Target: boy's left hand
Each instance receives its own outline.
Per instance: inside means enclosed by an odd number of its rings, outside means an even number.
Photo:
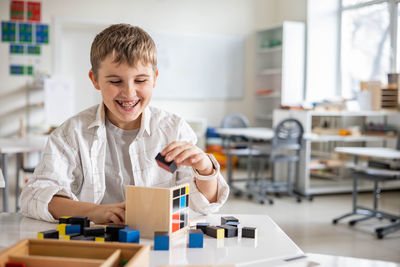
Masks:
[[[169,162],[174,160],[178,166],[182,165],[191,166],[197,170],[200,175],[211,175],[213,172],[213,165],[210,159],[205,152],[195,145],[187,142],[182,142],[174,141],[162,150],[161,155],[165,156],[165,160]]]

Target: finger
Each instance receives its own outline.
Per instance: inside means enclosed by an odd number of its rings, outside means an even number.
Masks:
[[[116,206],[119,208],[121,208],[125,209],[125,202],[120,202],[122,203],[118,203]]]
[[[172,160],[176,161],[177,159],[176,157],[184,151],[186,150],[190,150],[191,149],[193,145],[188,143],[184,143],[186,144],[183,144],[174,148],[173,150],[169,151],[166,155],[166,160],[168,161],[172,161]],[[178,161],[177,163],[179,163]]]
[[[124,224],[123,223],[119,217],[115,214],[111,212],[111,216],[110,214],[109,219],[112,223],[120,224]]]
[[[188,148],[184,150],[176,156],[174,160],[175,160],[176,163],[181,163],[185,162],[186,163],[192,163],[192,158],[195,156],[200,152],[195,149],[193,149],[193,147]]]
[[[174,141],[168,145],[161,151],[161,155],[164,156],[169,152],[174,149],[176,148],[174,147],[180,146],[183,142]]]

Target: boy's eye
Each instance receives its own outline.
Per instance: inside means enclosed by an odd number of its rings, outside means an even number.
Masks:
[[[146,82],[146,79],[139,79],[141,80],[136,80],[137,83],[141,83]]]
[[[110,81],[111,84],[118,84],[122,82],[119,80],[115,81]]]

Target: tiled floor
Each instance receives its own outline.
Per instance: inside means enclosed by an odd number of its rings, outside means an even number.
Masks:
[[[262,205],[244,198],[239,198],[231,197],[219,212],[229,214],[265,214],[271,217],[304,252],[346,256],[389,261],[400,262],[400,231],[390,234],[381,240],[377,239],[374,233],[374,229],[379,225],[383,225],[389,222],[385,220],[381,221],[377,219],[373,219],[361,222],[355,226],[351,227],[347,224],[348,218],[336,225],[332,225],[332,219],[337,216],[341,215],[350,211],[351,207],[351,194],[340,194],[334,195],[315,196],[312,202],[306,200],[301,203],[296,203],[294,199],[283,195],[280,199],[274,198],[275,203],[272,205],[266,204]],[[400,192],[393,191],[391,192],[383,192],[380,202],[380,208],[400,214]],[[371,193],[364,193],[360,195],[360,203],[366,206],[372,204],[372,198]]]

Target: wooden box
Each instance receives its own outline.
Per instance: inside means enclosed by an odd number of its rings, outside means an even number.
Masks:
[[[130,267],[149,266],[149,257],[150,245],[115,243],[107,243],[88,241],[70,241],[46,239],[42,240],[38,239],[24,239],[8,249],[0,253],[0,267],[4,267],[7,262],[13,262],[24,263],[30,267],[52,267],[56,266],[69,267],[91,267],[98,266],[105,267],[118,266],[122,261],[127,260],[126,267]]]
[[[189,205],[189,184],[184,184],[170,188],[158,188],[150,187],[128,186],[126,188],[126,211],[125,222],[129,227],[140,230],[140,236],[146,238],[153,239],[155,231],[166,231],[170,236],[175,234],[184,232],[188,227],[189,215],[188,217]]]

